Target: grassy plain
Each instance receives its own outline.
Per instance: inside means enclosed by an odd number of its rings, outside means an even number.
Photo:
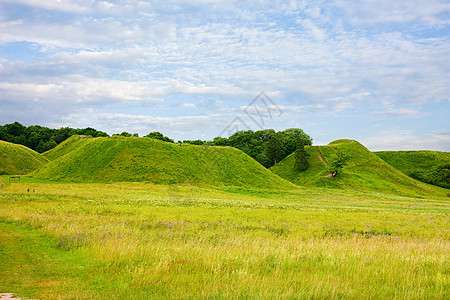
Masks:
[[[370,192],[347,191],[309,187],[287,190],[235,188],[202,188],[186,185],[157,185],[149,183],[83,184],[39,183],[30,178],[22,184],[14,183],[0,189],[0,292],[12,292],[26,298],[99,299],[194,298],[301,298],[329,299],[348,298],[409,299],[448,299],[450,287],[449,201],[444,198],[421,199]],[[28,187],[36,192],[27,192]]]

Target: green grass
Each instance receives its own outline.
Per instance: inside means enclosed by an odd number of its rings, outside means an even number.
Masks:
[[[15,144],[3,141],[0,140],[0,175],[14,175],[25,174],[29,171],[32,171],[47,163],[48,161],[45,157],[38,153],[22,145]]]
[[[136,138],[115,137],[111,138],[92,138],[84,140],[82,144],[74,150],[60,156],[41,168],[33,174],[35,178],[75,182],[121,182],[125,181],[152,182],[162,184],[178,184],[178,183],[221,187],[226,186],[234,186],[252,188],[291,188],[291,184],[266,169],[241,151],[230,147],[205,147],[193,145],[178,145],[148,138]]]
[[[28,296],[32,295],[41,299],[54,299],[59,298],[63,293],[65,298],[76,298],[83,297],[84,293],[81,287],[90,288],[84,282],[83,265],[79,263],[86,258],[79,255],[65,251],[61,251],[55,247],[54,240],[44,233],[40,231],[16,223],[0,222],[0,291],[5,292],[9,292],[13,291],[17,297]],[[70,293],[71,289],[76,290],[76,294]],[[75,264],[78,268],[72,268]]]
[[[450,152],[426,151],[381,151],[379,152],[373,152],[389,164],[401,171],[407,175],[421,181],[432,184],[448,188],[450,188],[450,178],[442,178],[435,175],[436,168],[443,165],[450,165]]]
[[[449,190],[426,184],[411,178],[407,176],[384,161],[376,155],[357,142],[352,140],[338,140],[326,146],[305,147],[310,156],[310,165],[309,169],[303,172],[299,172],[294,169],[295,155],[291,155],[271,169],[274,173],[298,185],[321,187],[336,189],[371,191],[386,193],[390,193],[407,196],[431,196],[446,197]],[[334,178],[326,177],[327,173],[327,169],[324,163],[320,159],[320,152],[327,162],[334,156],[339,149],[350,157],[348,164],[341,173]]]
[[[86,143],[90,138],[93,138],[91,136],[87,136],[73,135],[52,149],[43,153],[43,156],[50,160],[53,160],[62,156],[72,151],[77,149],[82,145]]]
[[[378,193],[314,188],[294,188],[290,190],[268,190],[229,188],[203,188],[186,185],[157,185],[150,183],[79,184],[14,183],[0,190],[0,259],[0,290],[28,298],[89,299],[207,298],[292,299],[337,299],[346,298],[391,299],[446,299],[450,288],[450,230],[450,206],[448,200],[411,198]],[[24,192],[29,186],[35,193]]]

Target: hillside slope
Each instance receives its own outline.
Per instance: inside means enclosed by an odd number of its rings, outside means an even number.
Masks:
[[[326,146],[320,146],[306,147],[306,151],[310,154],[309,160],[310,166],[305,172],[299,172],[294,169],[295,159],[295,154],[291,155],[271,169],[277,175],[299,185],[345,189],[391,193],[408,196],[427,195],[441,196],[444,197],[449,191],[444,189],[426,184],[411,178],[407,176],[384,161],[379,157],[371,152],[358,142],[351,140],[340,140],[332,142]],[[324,177],[328,174],[326,164],[337,152],[339,149],[350,157],[348,164],[336,178]]]
[[[15,175],[24,174],[28,172],[27,170],[34,170],[40,167],[48,162],[48,160],[40,154],[22,145],[15,144],[3,141],[0,140],[0,175]]]
[[[41,154],[48,158],[46,159],[53,160],[62,156],[78,148],[83,144],[89,139],[93,137],[87,136],[73,135],[58,145],[54,148]]]
[[[206,147],[191,145],[178,145],[148,138],[120,137],[110,138],[90,138],[79,144],[78,148],[60,156],[32,174],[36,178],[78,182],[110,182],[133,181],[148,181],[167,184],[183,183],[212,186],[231,186],[269,188],[291,188],[292,184],[272,173],[241,151],[230,147]]]
[[[447,188],[450,188],[450,152],[428,151],[382,151],[378,152],[373,152],[389,164],[411,177],[426,183],[432,184]],[[442,170],[447,169],[448,171]]]

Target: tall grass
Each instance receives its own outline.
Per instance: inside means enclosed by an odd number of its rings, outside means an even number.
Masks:
[[[19,234],[38,240],[32,233],[39,233],[40,244],[48,245],[43,253],[29,245],[28,251],[42,258],[33,272],[20,272],[18,265],[10,265],[9,269],[17,269],[15,280],[0,275],[0,289],[30,298],[79,298],[129,299],[166,298],[398,298],[406,299],[447,298],[450,282],[449,204],[447,200],[410,198],[383,194],[313,188],[278,191],[274,190],[233,188],[219,189],[137,183],[97,184],[47,184],[30,182],[7,186],[0,191],[0,213],[1,243]],[[29,187],[36,192],[26,192]],[[13,283],[20,281],[22,286]]]

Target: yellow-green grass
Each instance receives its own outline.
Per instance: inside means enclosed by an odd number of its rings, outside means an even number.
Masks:
[[[309,299],[367,298],[372,299],[445,299],[449,297],[450,279],[449,204],[448,200],[411,198],[377,193],[311,188],[298,188],[290,190],[258,190],[201,188],[185,185],[156,185],[149,183],[83,184],[48,184],[28,182],[20,184],[14,183],[0,190],[0,234],[1,251],[0,290],[28,298],[95,299],[200,298],[253,298],[269,299],[282,298]]]
[[[275,173],[281,177],[298,185],[333,188],[338,189],[367,191],[371,191],[408,196],[421,196],[446,197],[450,190],[423,183],[407,176],[387,163],[356,141],[350,140],[338,140],[326,146],[320,146],[306,147],[309,157],[310,166],[305,172],[299,172],[295,170],[295,153],[289,156],[271,169]],[[348,164],[336,177],[327,177],[328,173],[326,163],[331,160],[339,150],[350,157]]]
[[[240,150],[229,147],[208,147],[192,145],[179,145],[148,138],[120,137],[94,138],[87,139],[76,149],[69,152],[52,161],[32,174],[35,178],[73,182],[141,182],[146,181],[165,184],[175,184],[182,183],[207,186],[234,186],[254,188],[291,188],[292,184],[269,171]]]
[[[47,151],[42,154],[44,156],[49,160],[53,160],[62,156],[72,151],[77,149],[92,137],[91,136],[87,136],[73,135],[58,145],[54,148]]]
[[[436,175],[436,168],[446,165],[450,167],[450,152],[428,151],[380,151],[374,153],[388,163],[409,176],[424,182],[448,188],[450,188],[450,178],[442,176]]]
[[[34,170],[47,163],[48,161],[45,157],[38,153],[30,149],[25,146],[11,143],[0,140],[0,175],[6,175],[4,174],[15,175],[26,174],[26,173]]]

